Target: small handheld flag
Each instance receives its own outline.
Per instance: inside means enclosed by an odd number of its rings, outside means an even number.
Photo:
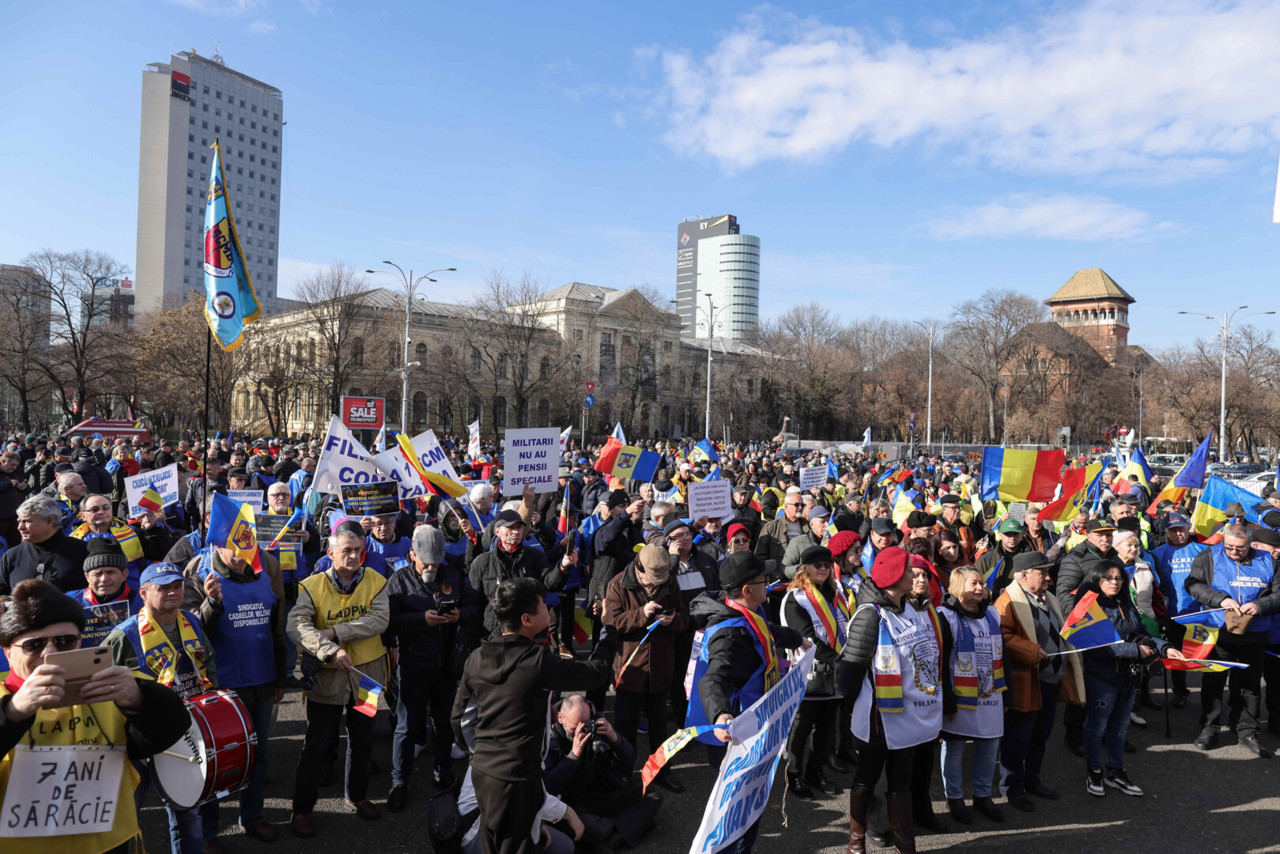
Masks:
[[[1083,596],[1065,620],[1060,635],[1063,640],[1071,639],[1072,644],[1077,650],[1119,643],[1121,639],[1114,625],[1097,602],[1098,594],[1091,590]]]
[[[355,688],[355,702],[352,706],[354,710],[371,718],[376,716],[379,699],[383,692],[383,686],[367,675],[360,673],[359,683]]]
[[[398,432],[395,438],[403,456],[420,478],[427,489],[434,494],[442,497],[459,498],[467,493],[465,488],[445,475],[429,471],[422,464],[408,436],[403,432]]]
[[[274,549],[280,542],[290,531],[293,528],[301,523],[305,512],[300,508],[293,512],[283,528],[269,544],[267,549]]]
[[[139,499],[138,505],[151,512],[158,512],[162,509],[163,503],[162,496],[152,487],[147,489]]]

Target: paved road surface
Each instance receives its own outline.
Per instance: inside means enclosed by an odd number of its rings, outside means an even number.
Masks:
[[[1147,711],[1150,727],[1130,729],[1131,739],[1141,750],[1127,759],[1130,776],[1147,791],[1144,798],[1131,798],[1111,789],[1103,800],[1085,793],[1083,760],[1069,754],[1062,745],[1060,723],[1051,740],[1044,781],[1063,792],[1059,801],[1037,801],[1038,811],[1028,815],[1005,806],[1006,821],[996,825],[979,816],[963,832],[919,837],[920,851],[1026,852],[1030,845],[1037,854],[1079,854],[1092,851],[1251,854],[1280,851],[1280,759],[1258,760],[1236,745],[1233,733],[1223,732],[1220,747],[1206,755],[1188,744],[1197,731],[1198,691],[1185,709],[1173,711],[1173,740],[1164,739],[1162,713]],[[287,827],[293,771],[304,729],[301,695],[295,691],[285,698],[273,736],[267,817],[282,829],[281,839],[271,847],[247,838],[235,825],[234,804],[224,803],[222,841],[226,851],[262,854],[323,850],[380,854],[430,850],[424,833],[426,803],[435,790],[428,776],[413,786],[409,809],[374,822],[362,822],[341,800],[340,784],[326,791],[315,812],[317,836],[309,845],[293,837]],[[783,787],[776,784],[756,852],[798,854],[840,854],[847,841],[847,794],[807,802],[789,795],[785,801],[787,826],[783,827]],[[714,778],[697,743],[676,758],[676,768],[688,791],[681,795],[668,794],[656,828],[639,850],[661,852],[688,851]],[[142,816],[146,842],[151,852],[163,852],[168,844],[164,813],[152,796]],[[390,733],[375,739],[375,760],[381,767],[372,785],[372,796],[380,805],[389,787]],[[934,775],[935,808],[945,812],[940,778]],[[1280,739],[1264,735],[1263,741],[1280,748]],[[961,827],[945,815],[950,828]],[[648,751],[642,734],[640,750]],[[848,776],[837,781],[847,788]]]

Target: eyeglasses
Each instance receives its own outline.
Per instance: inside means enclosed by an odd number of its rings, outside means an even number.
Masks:
[[[78,648],[81,640],[78,634],[63,635],[33,638],[23,641],[18,645],[24,654],[31,656],[40,655],[51,642],[57,652],[63,652]]]
[[[1122,583],[1124,580],[1124,578],[1120,576],[1106,576],[1100,579],[1101,582],[1110,583]]]

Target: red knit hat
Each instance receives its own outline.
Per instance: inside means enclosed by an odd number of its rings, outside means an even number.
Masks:
[[[747,533],[750,539],[750,530],[744,525],[740,523],[735,523],[730,525],[726,533],[726,542],[732,539],[738,531],[741,531]]]
[[[882,590],[887,590],[899,581],[906,571],[908,564],[908,555],[901,547],[891,547],[883,550],[874,559],[871,572],[872,581]]]
[[[855,547],[859,544],[861,540],[858,534],[853,531],[840,531],[831,537],[828,543],[828,547],[834,557],[838,558],[851,548]]]

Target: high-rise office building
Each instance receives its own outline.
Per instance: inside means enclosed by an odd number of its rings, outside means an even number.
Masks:
[[[245,260],[259,299],[268,312],[286,308],[291,302],[277,298],[278,253],[283,113],[281,90],[225,66],[220,56],[205,59],[193,50],[172,55],[168,63],[151,63],[143,73],[136,260],[135,273],[136,310],[139,314],[179,305],[190,291],[203,291],[204,215],[215,138],[221,142],[225,180]]]
[[[685,334],[700,337],[707,335],[707,298],[709,294],[716,313],[716,337],[742,339],[754,336],[759,327],[759,272],[760,242],[757,237],[741,234],[736,216],[725,215],[706,219],[688,218],[678,225],[677,274],[677,293],[676,308]]]

